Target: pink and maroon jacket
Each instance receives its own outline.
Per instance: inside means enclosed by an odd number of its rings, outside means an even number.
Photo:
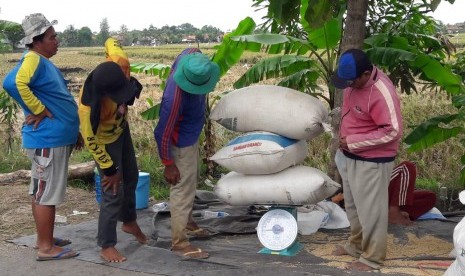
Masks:
[[[360,89],[356,89],[349,87],[344,90],[343,104],[341,114],[340,137],[346,137],[348,148],[350,152],[345,151],[345,154],[352,158],[370,161],[381,162],[388,162],[393,160],[397,154],[402,136],[403,129],[399,98],[397,94],[394,86],[387,76],[380,70],[374,66],[369,81]]]

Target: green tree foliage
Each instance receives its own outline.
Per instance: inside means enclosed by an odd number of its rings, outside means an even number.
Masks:
[[[105,41],[110,37],[110,27],[107,18],[103,18],[101,22],[100,23],[100,31],[97,36],[96,41],[97,45],[104,45]]]
[[[90,28],[86,27],[84,27],[80,29],[79,30],[75,29],[73,25],[69,25],[59,36],[60,42],[60,46],[63,47],[88,47],[93,45],[92,34]]]
[[[71,25],[64,30],[60,37],[61,42],[60,40],[62,46],[67,47],[75,47],[79,45],[79,43],[78,30],[73,27],[75,26]]]
[[[16,48],[16,47],[20,41],[24,36],[24,32],[20,24],[14,22],[2,20],[0,20],[0,39],[6,39],[9,41],[10,45],[12,48]]]
[[[79,30],[78,31],[78,46],[82,47],[86,47],[94,45],[93,44],[92,40],[93,36],[92,31],[87,27],[83,27]]]

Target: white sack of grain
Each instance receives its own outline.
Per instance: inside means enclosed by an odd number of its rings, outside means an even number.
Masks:
[[[298,140],[292,139],[276,134],[268,132],[259,131],[257,132],[249,132],[232,139],[229,143],[214,154],[210,159],[229,170],[244,174],[272,174],[283,170],[291,166],[303,163],[308,151],[306,140]]]
[[[324,130],[323,125],[328,119],[328,111],[320,100],[312,96],[293,89],[279,86],[269,85],[256,85],[235,90],[222,97],[214,107],[209,118],[217,122],[229,130],[241,132],[260,131],[267,131],[285,136],[286,137],[299,140],[304,139],[309,140],[321,134]]]
[[[302,165],[298,165],[286,169],[280,172],[274,174],[260,175],[248,175],[235,172],[231,172],[223,176],[214,187],[214,192],[221,200],[232,205],[242,205],[263,204],[267,205],[274,204],[294,205],[315,204],[327,198],[335,193],[341,186],[330,178],[324,173],[318,169]]]

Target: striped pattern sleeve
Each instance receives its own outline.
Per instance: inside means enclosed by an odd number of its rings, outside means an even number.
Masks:
[[[174,163],[170,150],[174,133],[175,127],[180,115],[181,104],[182,100],[182,91],[176,84],[175,86],[173,80],[173,87],[169,87],[174,91],[170,93],[166,99],[163,112],[161,109],[159,124],[161,124],[162,133],[161,140],[158,144],[159,144],[159,152],[161,160],[164,165],[170,165]]]
[[[386,144],[398,140],[402,132],[400,112],[400,107],[395,97],[395,91],[390,91],[388,87],[381,81],[377,81],[375,85],[377,91],[372,91],[370,96],[369,107],[368,107],[371,117],[378,128],[370,132],[352,135],[347,138],[348,146],[351,152],[356,153],[371,148],[381,147]]]
[[[32,52],[28,52],[25,56],[22,64],[17,73],[16,78],[16,83],[19,94],[27,107],[35,115],[40,114],[45,108],[41,101],[36,97],[32,91],[29,86],[30,82],[37,70],[40,62],[40,56]]]

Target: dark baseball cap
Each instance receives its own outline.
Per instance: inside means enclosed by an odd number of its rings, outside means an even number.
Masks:
[[[358,78],[366,71],[372,71],[373,66],[366,53],[359,49],[349,49],[340,56],[338,67],[334,75],[332,76],[331,81],[336,88],[341,89],[346,88],[351,85],[354,80]]]

